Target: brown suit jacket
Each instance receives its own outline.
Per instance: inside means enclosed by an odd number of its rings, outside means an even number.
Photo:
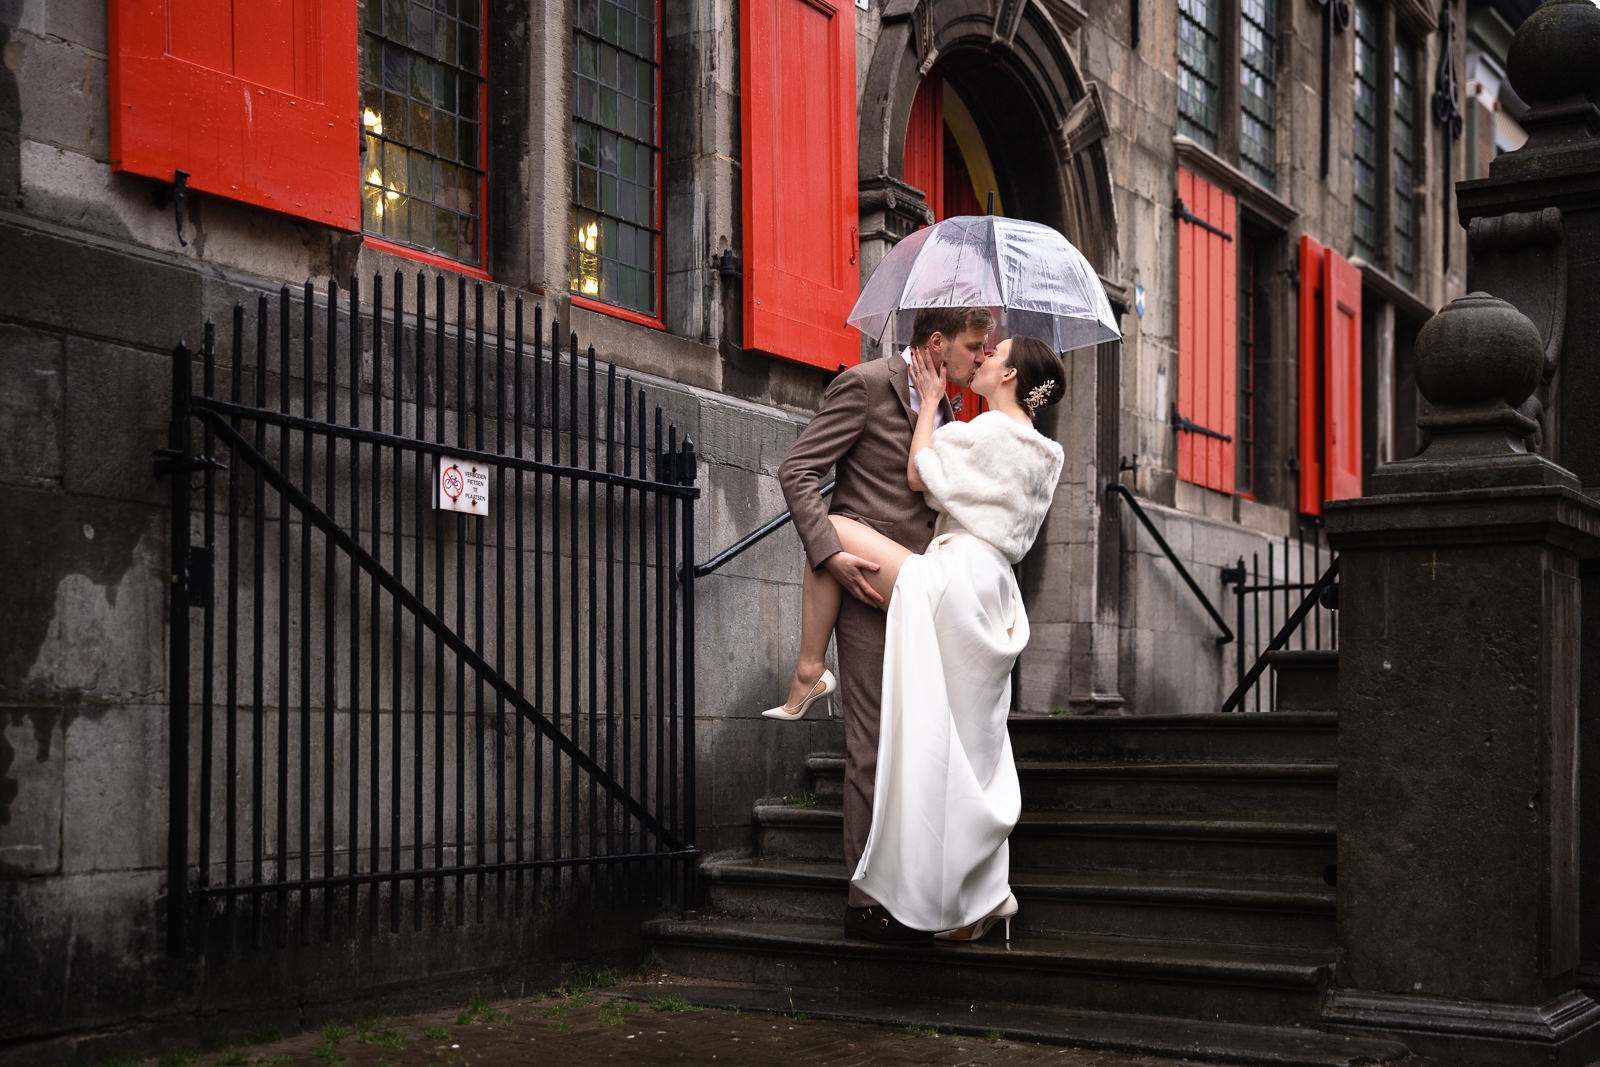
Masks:
[[[828,387],[820,410],[798,439],[780,466],[779,481],[810,564],[816,568],[841,548],[838,538],[827,518],[830,511],[856,518],[917,553],[930,543],[935,515],[920,492],[913,491],[907,483],[906,468],[915,419],[910,406],[909,369],[899,353],[845,370]],[[831,506],[818,494],[825,472],[831,467],[837,470]],[[952,415],[947,400],[940,399],[947,421]]]
[[[829,386],[821,408],[782,462],[778,477],[811,566],[818,567],[841,546],[828,517],[830,506],[818,493],[825,472],[833,466],[837,476],[830,510],[858,519],[915,552],[924,551],[932,537],[935,515],[922,494],[909,488],[906,467],[915,421],[910,407],[909,368],[899,354],[846,369]],[[841,702],[844,708],[846,765],[843,806],[846,871],[854,872],[870,829],[875,777],[885,629],[885,613],[845,595],[836,628]],[[861,907],[875,902],[852,885],[848,903]],[[952,416],[947,400],[940,399],[947,420]]]

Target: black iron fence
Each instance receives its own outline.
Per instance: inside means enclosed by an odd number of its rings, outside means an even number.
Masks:
[[[291,292],[236,308],[225,346],[209,322],[198,362],[183,344],[173,354],[173,420],[155,471],[170,478],[172,499],[170,945],[290,943],[519,915],[560,893],[661,900],[694,894],[693,512],[696,454],[632,380],[597,362],[535,308],[527,335],[521,298],[418,275],[410,289],[397,272],[389,294],[377,277],[365,307],[358,289]]]
[[[1242,555],[1234,566],[1222,569],[1223,584],[1232,586],[1235,599],[1235,627],[1238,637],[1235,649],[1236,685],[1220,710],[1272,710],[1276,705],[1275,679],[1268,670],[1266,653],[1282,649],[1337,650],[1337,584],[1338,558],[1323,540],[1321,522],[1299,526],[1293,539],[1286,534],[1280,543],[1268,543],[1264,567],[1261,553],[1253,553],[1248,565]]]

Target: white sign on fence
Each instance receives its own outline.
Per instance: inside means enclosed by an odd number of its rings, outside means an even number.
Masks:
[[[437,509],[486,516],[489,512],[489,469],[483,465],[472,461],[440,456],[437,469],[435,505]]]

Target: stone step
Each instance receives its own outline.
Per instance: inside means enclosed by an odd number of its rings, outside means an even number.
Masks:
[[[763,802],[755,805],[753,809],[756,848],[755,855],[760,858],[831,862],[843,866],[842,813],[837,807],[809,807]]]
[[[1077,760],[1092,762],[1186,762],[1195,760],[1334,763],[1337,753],[1337,715],[1331,711],[1118,716],[1086,715],[1014,714],[1008,723],[1016,759]]]
[[[1011,838],[1011,862],[1016,868],[1066,873],[1090,871],[1180,871],[1232,877],[1317,881],[1335,863],[1334,824],[1325,821],[1248,819],[1184,815],[1097,814],[1025,811]],[[761,804],[755,807],[757,858],[842,862],[842,816],[838,809]]]
[[[1333,763],[1199,762],[1107,762],[1030,760],[1017,763],[1024,803],[1027,810],[1237,816],[1276,818],[1335,818],[1337,769]]]
[[[653,922],[645,928],[657,958],[667,970],[689,978],[826,990],[845,989],[869,998],[916,989],[919,996],[937,999],[982,996],[988,1000],[1037,1005],[1069,1004],[1083,1011],[1119,1012],[1276,1025],[1313,1024],[1331,968],[1332,952],[1108,937],[1024,935],[1016,928],[1008,945],[997,932],[981,943],[885,946],[843,937],[839,920],[811,923],[775,920],[707,919]]]
[[[1320,883],[1220,879],[1172,873],[1138,874],[1094,873],[1070,875],[1013,869],[1011,883],[1022,907],[1013,930],[1046,935],[1102,934],[1127,937],[1324,948],[1334,945],[1334,890]],[[732,917],[830,922],[839,920],[848,883],[842,863],[716,856],[701,864],[709,912]]]
[[[1280,711],[1336,711],[1338,706],[1338,652],[1328,650],[1283,650],[1265,653],[1276,682],[1276,708]]]
[[[1127,762],[1051,761],[1021,758],[1017,763],[1024,805],[1027,810],[1228,815],[1283,818],[1334,817],[1338,768],[1334,763],[1237,761]],[[818,807],[838,806],[842,798],[844,757],[831,754],[809,756],[807,765]]]
[[[812,788],[820,803],[836,806],[841,802],[843,793],[843,782],[845,770],[845,758],[842,754],[832,753],[815,753],[807,757],[806,764]]]
[[[952,1000],[933,1000],[914,988],[864,999],[848,989],[812,989],[667,977],[613,987],[611,995],[649,1002],[668,994],[698,1006],[743,1012],[766,1012],[824,1020],[851,1021],[988,1039],[997,1033],[1011,1040],[1070,1046],[1075,1049],[1159,1056],[1188,1063],[1200,1062],[1242,1067],[1350,1067],[1398,1064],[1408,1055],[1405,1045],[1390,1040],[1333,1035],[1301,1027],[1254,1026],[1160,1016],[1099,1013],[1052,1005],[1018,1005],[974,990]],[[981,1051],[971,1062],[984,1062]]]
[[[1194,873],[1234,878],[1316,881],[1336,862],[1334,824],[1330,821],[1254,819],[1176,815],[1048,813],[1025,812],[1011,838],[1011,862],[1017,868],[1080,873],[1090,871],[1165,871]]]

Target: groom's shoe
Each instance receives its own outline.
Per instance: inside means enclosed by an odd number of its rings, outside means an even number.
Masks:
[[[932,933],[913,929],[896,920],[881,903],[864,907],[847,906],[844,915],[844,936],[868,940],[885,944],[917,944],[932,942]]]

